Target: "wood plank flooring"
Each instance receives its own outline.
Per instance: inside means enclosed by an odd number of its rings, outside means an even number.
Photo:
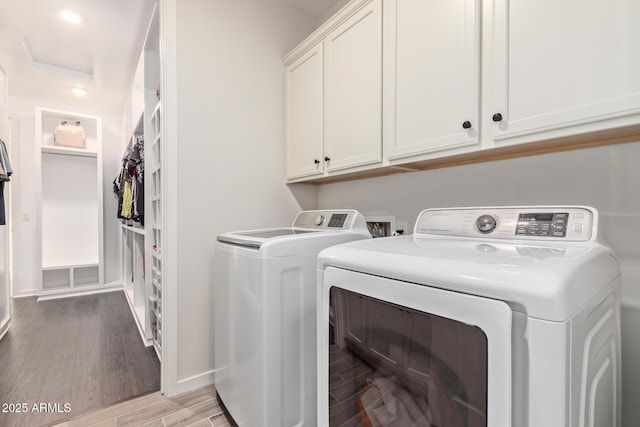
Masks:
[[[170,398],[165,398],[158,392],[154,393],[85,415],[55,425],[54,427],[124,427],[128,426],[163,427],[167,426],[176,427],[237,427],[217,400],[214,386],[209,386]]]
[[[37,302],[35,297],[15,299],[12,304],[12,318],[10,330],[0,343],[0,426],[36,426],[54,423],[158,390],[160,386],[160,364],[152,347],[147,348],[143,344],[123,292],[112,292]],[[11,404],[26,404],[27,412],[11,413]],[[42,403],[51,405],[41,412],[35,411]],[[65,411],[64,404],[70,405],[70,411]]]

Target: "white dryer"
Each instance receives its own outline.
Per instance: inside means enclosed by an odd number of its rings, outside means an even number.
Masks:
[[[555,427],[620,426],[620,271],[615,255],[598,237],[598,213],[594,208],[577,206],[428,209],[419,214],[413,235],[349,243],[324,250],[318,259],[318,426],[325,427],[361,425],[388,426],[490,427]]]
[[[233,232],[218,235],[214,258],[215,386],[221,400],[237,424],[242,427],[271,427],[314,426],[316,422],[316,275],[317,255],[321,250],[333,245],[351,241],[371,238],[363,215],[354,210],[300,211],[290,227]]]

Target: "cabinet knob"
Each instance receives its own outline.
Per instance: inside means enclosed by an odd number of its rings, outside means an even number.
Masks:
[[[463,129],[470,129],[472,126],[471,122],[469,121],[464,121],[462,125]]]
[[[496,113],[492,116],[492,120],[495,122],[499,122],[503,120],[502,114],[500,113]]]
[[[315,165],[319,165],[320,163],[321,162],[317,159],[314,159],[314,163]]]
[[[325,162],[329,162],[331,160],[330,157],[326,156],[325,155],[324,160]]]

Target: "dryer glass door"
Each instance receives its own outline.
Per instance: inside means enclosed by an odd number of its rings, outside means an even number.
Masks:
[[[325,336],[329,344],[327,351],[328,421],[328,426],[421,426],[480,427],[510,425],[510,309],[502,302],[331,268],[324,273],[333,280],[331,269],[340,273],[332,283],[328,297],[331,314]],[[479,314],[486,309],[485,316]]]

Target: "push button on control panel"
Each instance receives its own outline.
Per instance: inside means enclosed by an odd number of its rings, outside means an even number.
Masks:
[[[562,237],[566,237],[569,213],[520,213],[516,229],[516,235],[525,236]]]

